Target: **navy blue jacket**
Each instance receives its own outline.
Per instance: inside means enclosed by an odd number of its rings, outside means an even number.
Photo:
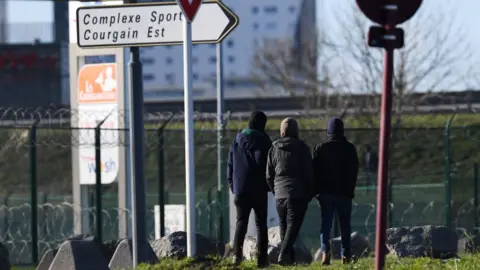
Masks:
[[[327,141],[314,147],[313,154],[314,176],[316,193],[320,195],[329,195],[344,196],[350,198],[354,198],[355,189],[357,181],[359,166],[358,158],[355,146],[343,136],[336,136],[334,135],[329,137]]]
[[[266,180],[265,172],[268,152],[272,144],[271,140],[267,134],[263,132],[251,129],[246,129],[237,134],[236,138],[231,144],[228,156],[227,177],[228,182],[231,192],[235,195],[245,195],[252,196],[266,194],[269,190]]]

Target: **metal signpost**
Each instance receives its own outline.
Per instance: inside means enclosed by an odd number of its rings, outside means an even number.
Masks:
[[[194,147],[193,109],[192,84],[192,67],[191,63],[192,53],[192,23],[202,3],[202,0],[194,0],[190,2],[187,0],[177,0],[180,7],[187,20],[184,20],[183,25],[184,26],[183,30],[184,38],[183,36],[184,72],[184,120],[185,142],[185,156],[186,198],[186,214],[187,218],[186,222],[187,240],[187,256],[191,257],[195,256],[196,250],[196,213],[195,209],[196,205],[195,194],[195,170]]]
[[[368,36],[368,45],[372,47],[377,47],[385,49],[382,99],[379,140],[379,152],[378,181],[376,226],[375,269],[378,270],[384,269],[386,247],[385,243],[386,238],[388,194],[388,175],[389,145],[391,129],[391,118],[392,96],[394,65],[394,49],[401,49],[404,45],[404,31],[399,28],[395,28],[395,26],[404,22],[411,18],[421,6],[422,0],[413,0],[409,1],[397,0],[355,0],[362,12],[371,20],[382,26],[374,26],[370,28]]]
[[[143,87],[141,79],[142,74],[138,46],[175,45],[184,44],[185,132],[186,177],[187,215],[187,256],[195,256],[195,195],[193,127],[192,68],[191,62],[192,44],[208,44],[221,42],[238,24],[239,18],[222,3],[214,1],[188,0],[177,0],[178,4],[174,2],[162,3],[128,4],[120,5],[81,7],[77,9],[77,43],[80,48],[132,47],[130,51],[129,76],[130,82],[130,150],[132,161],[132,217],[133,267],[137,266],[139,243],[146,241],[145,206],[145,197],[143,141]]]
[[[216,52],[217,66],[216,70],[217,72],[217,93],[216,91],[217,99],[217,204],[220,210],[219,217],[218,242],[223,245],[225,243],[224,239],[225,233],[225,222],[227,215],[224,210],[224,202],[226,202],[226,198],[224,190],[225,184],[225,167],[223,151],[223,141],[225,133],[224,108],[224,95],[223,64],[223,47],[222,43],[218,43]]]

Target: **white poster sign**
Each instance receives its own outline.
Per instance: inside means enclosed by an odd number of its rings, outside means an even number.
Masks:
[[[177,231],[185,231],[186,221],[185,222],[186,209],[186,205],[180,205],[167,204],[165,207],[165,236]],[[160,206],[155,204],[154,209],[155,231],[155,239],[161,239],[160,228]]]
[[[106,64],[91,64],[83,66],[78,75],[78,124],[79,130],[77,135],[79,147],[79,162],[80,184],[87,185],[94,185],[96,180],[95,151],[95,133],[94,128],[102,121],[106,119],[101,128],[101,162],[102,184],[109,184],[115,181],[119,171],[119,127],[117,86],[116,75],[116,64],[112,63]]]

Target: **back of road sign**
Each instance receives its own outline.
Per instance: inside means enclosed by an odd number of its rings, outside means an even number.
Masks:
[[[362,12],[371,20],[376,23],[383,25],[389,25],[393,26],[401,24],[410,19],[417,11],[422,4],[422,0],[407,0],[409,1],[401,0],[356,0],[357,4]],[[387,16],[387,12],[392,12],[394,16]]]
[[[177,2],[186,18],[187,18],[188,22],[192,23],[203,1],[204,0],[177,0]]]

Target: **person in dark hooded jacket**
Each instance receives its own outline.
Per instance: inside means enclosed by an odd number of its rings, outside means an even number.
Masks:
[[[330,235],[334,214],[337,214],[340,226],[342,247],[341,252],[342,260],[345,264],[350,262],[351,256],[350,244],[351,238],[351,221],[352,201],[356,186],[359,167],[359,163],[356,149],[354,145],[345,138],[344,133],[344,124],[342,120],[338,118],[334,118],[329,121],[327,131],[327,141],[314,147],[313,154],[314,177],[315,181],[317,197],[321,210],[321,236],[322,264],[326,265],[330,265]]]
[[[275,196],[280,228],[280,236],[282,241],[282,245],[279,254],[278,262],[282,265],[290,265],[295,263],[295,256],[293,247],[303,222],[308,205],[314,194],[313,172],[311,155],[309,147],[299,138],[299,129],[297,121],[292,118],[287,118],[282,121],[280,130],[281,138],[273,143],[273,145],[268,154],[267,168],[266,173],[268,184]]]
[[[239,132],[231,145],[228,157],[227,177],[229,186],[231,191],[235,196],[234,201],[237,213],[237,219],[233,245],[235,256],[235,262],[237,265],[241,263],[243,256],[243,246],[248,227],[248,223],[251,210],[255,212],[255,220],[257,231],[259,252],[258,261],[258,267],[264,267],[268,265],[267,251],[268,247],[267,222],[268,206],[268,196],[269,188],[266,183],[265,174],[267,155],[272,143],[269,137],[265,132],[267,117],[263,112],[257,111],[252,113],[249,121],[248,128]]]

